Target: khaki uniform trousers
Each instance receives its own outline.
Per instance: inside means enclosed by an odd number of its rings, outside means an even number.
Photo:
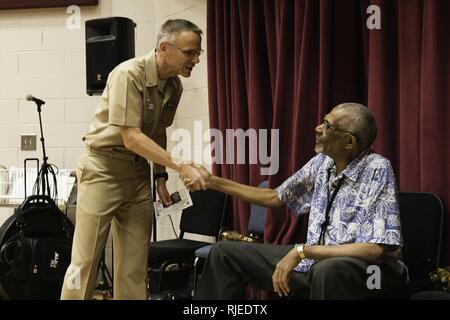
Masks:
[[[148,294],[147,285],[147,270],[148,248],[150,238],[152,219],[152,214],[150,168],[148,162],[142,158],[113,151],[99,151],[89,148],[82,155],[77,169],[78,189],[75,230],[72,251],[71,263],[66,273],[60,299],[92,299],[96,282],[99,262],[105,246],[110,226],[112,226],[114,273],[114,299],[122,300],[127,299],[147,299]]]

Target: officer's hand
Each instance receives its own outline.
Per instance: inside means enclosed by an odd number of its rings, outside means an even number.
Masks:
[[[197,169],[185,163],[182,167],[180,174],[182,180],[188,179],[192,180],[191,186],[189,187],[191,191],[197,191],[203,189],[203,191],[206,187],[206,183],[204,178],[202,177]]]
[[[277,263],[276,268],[273,274],[272,279],[274,290],[280,297],[284,296],[288,296],[290,289],[288,283],[293,270],[299,263],[301,260],[299,256],[295,247],[291,250]]]
[[[213,175],[202,166],[200,165],[191,165],[195,168],[196,168],[205,181],[206,183],[205,189],[206,187],[207,189],[210,185],[210,180],[212,176]],[[194,186],[194,182],[192,179],[188,178],[183,178],[182,180],[185,185],[188,189],[190,189]]]
[[[157,187],[156,185],[158,195],[161,200],[165,206],[167,206],[171,204],[171,201],[170,194],[167,189],[166,184],[166,180],[163,178],[159,178],[161,179],[157,179]]]

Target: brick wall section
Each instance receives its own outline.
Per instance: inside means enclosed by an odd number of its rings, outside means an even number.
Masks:
[[[64,8],[34,9],[0,11],[0,111],[0,164],[7,166],[22,166],[25,158],[34,157],[43,158],[39,139],[37,152],[20,152],[20,134],[36,134],[40,137],[37,111],[34,103],[24,100],[28,93],[47,101],[42,110],[44,134],[49,161],[64,169],[75,169],[83,144],[81,138],[88,128],[90,118],[98,102],[99,96],[89,97],[85,92],[85,38],[84,21],[92,19],[113,16],[122,16],[130,18],[137,24],[136,33],[136,56],[144,55],[154,48],[157,29],[167,18],[183,18],[191,20],[205,31],[203,46],[206,50],[206,0],[101,0],[97,7],[81,7],[81,28],[77,30],[70,30],[65,26],[69,15]],[[194,120],[202,121],[204,131],[209,127],[208,116],[207,66],[205,54],[189,79],[182,79],[185,90],[173,125],[168,132],[169,136],[174,129],[181,128],[193,129]],[[158,222],[158,239],[172,238],[173,234],[168,217]],[[174,190],[182,186],[174,174],[170,176],[169,189]],[[0,219],[4,220],[12,209],[3,209]],[[178,226],[180,217],[174,216],[174,225]],[[169,141],[169,148],[177,144]],[[190,147],[194,151],[194,141]]]

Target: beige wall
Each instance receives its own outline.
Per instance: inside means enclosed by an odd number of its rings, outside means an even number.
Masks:
[[[139,56],[153,50],[158,27],[168,18],[183,18],[191,20],[206,32],[206,0],[100,0],[99,5],[94,7],[81,7],[81,28],[77,30],[69,30],[66,26],[66,21],[70,16],[64,8],[13,10],[0,11],[0,164],[8,166],[23,166],[23,158],[34,157],[42,158],[42,154],[39,139],[37,152],[20,152],[20,135],[24,133],[33,133],[39,135],[38,115],[34,103],[23,100],[28,93],[47,101],[42,110],[44,134],[49,161],[61,168],[74,169],[83,146],[81,138],[88,128],[89,121],[98,101],[98,96],[88,97],[85,90],[85,55],[84,22],[90,19],[113,16],[123,16],[133,19],[136,24],[136,55]],[[174,128],[187,128],[192,131],[194,120],[202,121],[205,131],[208,125],[206,54],[189,79],[182,79],[185,90],[173,126],[168,130],[169,137]],[[171,238],[173,234],[168,217],[158,222],[158,239]],[[182,185],[173,174],[169,186],[173,190]],[[174,217],[174,225],[178,226],[180,217]],[[7,215],[3,209],[1,215],[2,219]],[[176,143],[169,143],[169,149]],[[206,49],[205,39],[202,46]]]

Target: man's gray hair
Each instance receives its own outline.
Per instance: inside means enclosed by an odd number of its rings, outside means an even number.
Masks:
[[[377,135],[377,126],[373,115],[366,106],[358,103],[343,103],[335,107],[338,109],[345,110],[347,116],[341,120],[339,124],[340,128],[353,132],[362,151],[363,150],[369,148],[373,143]]]
[[[201,29],[196,25],[188,20],[180,19],[175,19],[171,20],[167,20],[162,26],[157,36],[157,43],[156,48],[159,49],[161,42],[172,41],[174,36],[186,31],[191,31],[197,34],[201,38],[203,33]]]

